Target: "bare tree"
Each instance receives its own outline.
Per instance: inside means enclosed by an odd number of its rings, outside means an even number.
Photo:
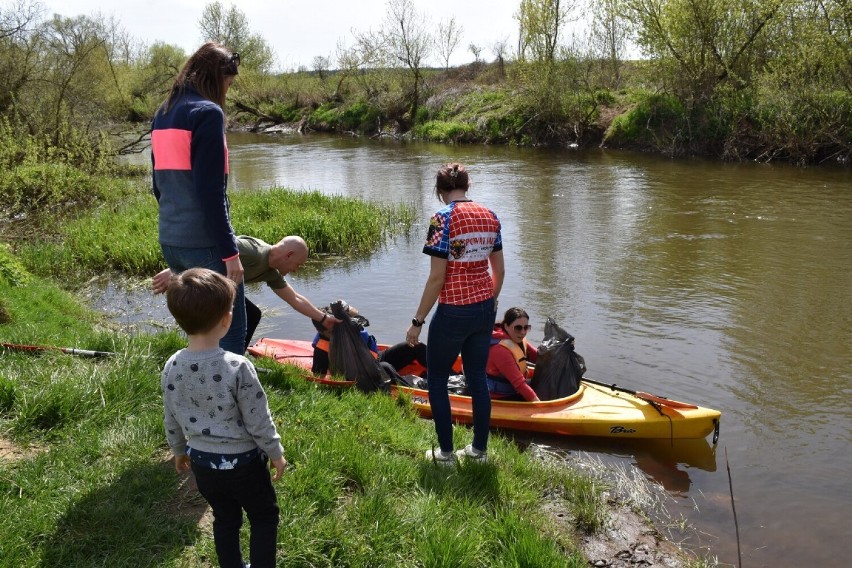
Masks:
[[[368,78],[369,74],[362,72],[368,67],[374,67],[383,63],[382,40],[377,34],[370,32],[358,32],[353,30],[356,42],[354,46],[349,47],[342,42],[338,42],[335,56],[337,64],[336,85],[332,97],[336,100],[342,100],[344,87],[347,80],[354,77],[359,79],[360,83],[368,97],[372,96],[375,90]]]
[[[411,80],[410,106],[411,110],[411,121],[415,122],[419,107],[423,77],[423,66],[430,53],[433,43],[433,39],[428,31],[425,17],[415,9],[412,0],[388,0],[385,26],[379,34],[381,47],[390,60],[397,64],[402,64],[408,69]]]
[[[460,43],[463,32],[463,27],[457,24],[455,18],[451,17],[449,21],[445,22],[439,22],[436,40],[436,46],[438,53],[445,65],[445,70],[449,70],[449,61],[453,53]]]
[[[315,56],[312,61],[312,69],[318,76],[321,81],[324,81],[327,73],[330,67],[330,59],[325,56]]]
[[[483,50],[483,48],[473,43],[468,46],[468,50],[474,55],[475,61],[477,64],[480,60],[480,56]]]
[[[16,36],[18,36],[32,30],[33,25],[39,21],[42,15],[43,6],[35,0],[17,0],[4,10],[0,6],[0,39]]]
[[[492,47],[492,51],[495,56],[498,67],[498,71],[501,78],[505,78],[505,58],[508,53],[508,37],[505,37],[495,42]]]

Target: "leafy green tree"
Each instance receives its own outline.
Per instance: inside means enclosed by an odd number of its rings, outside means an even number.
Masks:
[[[551,62],[555,61],[560,37],[565,25],[571,21],[571,17],[576,5],[574,0],[521,0],[519,11],[515,16],[519,23],[519,58],[523,59],[529,57],[534,61],[544,61]]]
[[[41,29],[37,37],[40,58],[38,80],[31,82],[27,98],[29,111],[27,119],[34,130],[47,130],[59,134],[62,130],[62,123],[66,121],[83,127],[102,122],[109,99],[120,94],[110,54],[108,39],[112,31],[103,20],[97,20],[84,16],[71,18],[55,15]]]
[[[604,71],[602,79],[603,85],[612,88],[617,87],[621,81],[620,73],[629,34],[629,28],[618,11],[618,0],[593,0],[590,7],[592,17],[590,39],[590,46],[594,55],[600,59]]]
[[[126,118],[134,122],[139,121],[146,122],[150,121],[159,105],[166,99],[175,77],[179,72],[188,57],[181,47],[161,42],[157,42],[145,48],[140,57],[131,64],[129,72],[128,87],[131,99],[129,107],[126,111]]]
[[[783,15],[783,8],[800,0],[620,0],[622,15],[631,22],[636,34],[636,41],[646,54],[656,61],[661,77],[674,92],[693,100],[707,100],[721,83],[729,83],[736,89],[750,85],[753,73],[772,55],[774,37],[769,32]]]
[[[250,70],[265,73],[270,72],[275,62],[275,55],[273,50],[262,36],[252,32],[247,18],[244,13],[232,5],[226,9],[221,2],[215,1],[205,6],[198,24],[204,41],[213,41],[224,45],[241,55],[241,65]]]
[[[0,6],[0,66],[2,66],[4,79],[0,82],[0,114],[12,113],[16,101],[20,100],[22,89],[37,76],[37,67],[35,63],[37,56],[37,45],[34,36],[41,17],[40,6],[34,1],[22,0],[4,9]]]
[[[0,58],[9,73],[0,91],[7,131],[26,141],[24,159],[29,165],[52,161],[90,172],[102,172],[111,170],[110,148],[103,136],[103,125],[112,118],[110,102],[122,99],[120,71],[111,58],[112,51],[109,39],[118,32],[113,22],[85,17],[68,18],[56,16],[44,22],[38,9],[28,13],[29,2],[18,2],[16,9],[23,10],[13,17],[4,12],[0,14],[5,34],[0,40]],[[6,26],[11,20],[24,25]]]

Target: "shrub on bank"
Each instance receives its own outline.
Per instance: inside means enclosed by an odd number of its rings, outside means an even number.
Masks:
[[[356,100],[350,103],[325,103],[311,113],[309,122],[312,128],[327,131],[348,131],[367,134],[374,133],[380,130],[384,115],[378,107],[363,100]]]
[[[452,121],[430,121],[416,125],[412,131],[415,138],[446,143],[472,142],[476,140],[477,129],[475,125]]]
[[[28,165],[22,165],[10,170],[0,171],[0,201],[7,216],[11,218],[32,213],[41,215],[73,207],[85,206],[104,198],[106,187],[104,182],[74,167],[61,163],[39,163]]]
[[[0,243],[0,282],[12,287],[16,287],[26,285],[30,280],[30,274],[12,253],[10,247],[4,243]]]
[[[642,93],[636,96],[636,101],[628,111],[614,118],[604,136],[603,144],[626,148],[641,149],[653,149],[657,151],[665,151],[670,154],[677,153],[687,133],[686,113],[682,102],[676,97],[672,95],[653,93]]]
[[[671,156],[696,155],[710,155],[727,160],[786,161],[802,165],[830,160],[846,164],[852,157],[852,131],[847,126],[852,123],[852,94],[842,91],[784,91],[773,88],[757,93],[751,90],[719,88],[712,99],[687,102],[672,94],[640,92],[629,95],[630,109],[614,118],[604,136],[603,144],[612,147],[652,151]]]
[[[59,211],[66,212],[70,209],[91,206],[106,199],[107,194],[119,200],[122,183],[112,178],[140,176],[141,171],[138,167],[118,165],[115,161],[113,151],[104,134],[93,136],[64,123],[52,139],[41,136],[33,136],[5,117],[0,119],[0,209],[4,218],[24,218],[33,225]]]
[[[765,159],[778,159],[803,164],[832,160],[849,163],[852,157],[852,92],[838,90],[826,92],[817,90],[785,91],[774,89],[765,89],[757,100],[754,109],[754,122],[758,131]]]
[[[27,125],[13,121],[8,117],[1,117],[0,122],[0,171],[12,170],[19,166],[26,165],[58,163],[75,168],[92,175],[110,175],[121,172],[123,168],[115,162],[113,150],[109,142],[106,132],[97,131],[93,133],[76,127],[67,122],[61,122],[51,134],[33,135],[27,129]]]

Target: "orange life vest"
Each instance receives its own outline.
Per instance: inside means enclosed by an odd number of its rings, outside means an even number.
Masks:
[[[524,377],[528,377],[527,354],[527,343],[526,339],[522,339],[523,348],[509,338],[500,340],[498,344],[509,350],[512,354],[519,369]]]

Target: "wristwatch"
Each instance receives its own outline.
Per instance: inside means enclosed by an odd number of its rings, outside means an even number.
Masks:
[[[425,318],[424,320],[419,320],[415,317],[414,317],[411,322],[413,326],[418,327],[418,328],[423,326],[425,322]]]

